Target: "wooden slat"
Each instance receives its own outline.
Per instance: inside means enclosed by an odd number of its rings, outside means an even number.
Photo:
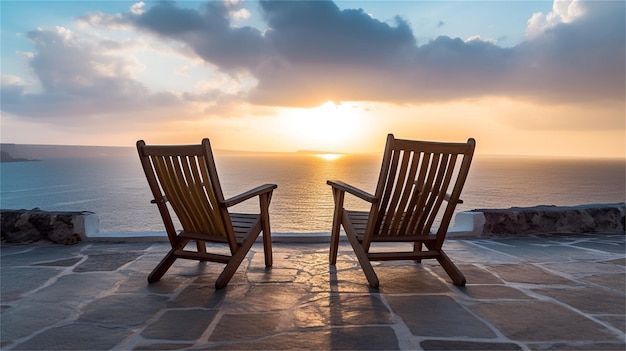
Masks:
[[[398,207],[399,201],[406,183],[406,175],[411,154],[403,150],[399,152],[401,161],[398,171],[392,175],[393,179],[393,183],[390,183],[391,197],[385,218],[379,231],[379,235],[394,235],[395,228],[393,227],[393,223],[396,222],[396,218],[402,215],[402,211]]]
[[[201,261],[209,261],[221,263],[228,263],[231,257],[227,255],[223,255],[212,253],[201,253],[192,251],[182,250],[175,250],[174,253],[178,258],[191,259]]]
[[[421,221],[423,214],[422,210],[427,200],[428,195],[425,191],[428,175],[429,166],[433,162],[431,153],[420,153],[419,169],[419,173],[414,183],[416,188],[416,197],[411,207],[412,211],[407,222],[406,232],[414,234],[427,234],[418,225]]]
[[[440,256],[440,253],[436,251],[421,251],[419,252],[372,252],[368,253],[368,258],[373,261],[380,261],[403,260],[433,259]]]
[[[211,219],[215,224],[216,230],[226,237],[228,236],[226,229],[227,223],[225,223],[221,214],[220,203],[222,199],[222,194],[215,189],[220,185],[215,183],[215,180],[211,179],[209,168],[209,160],[207,160],[205,156],[200,156],[199,159],[201,162],[202,167],[200,169],[202,177],[204,180],[204,187],[210,203],[213,210],[211,214]]]

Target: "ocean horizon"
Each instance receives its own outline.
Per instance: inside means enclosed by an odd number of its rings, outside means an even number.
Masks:
[[[130,232],[160,232],[165,231],[156,206],[150,203],[151,195],[135,149],[131,147],[62,146],[39,145],[2,144],[2,150],[10,153],[12,157],[39,159],[34,162],[4,162],[0,164],[0,209],[28,209],[37,208],[48,211],[92,211],[99,217],[101,233]],[[329,151],[301,150],[297,152],[252,152],[215,149],[214,154],[225,197],[230,197],[265,183],[277,184],[270,208],[271,227],[274,233],[313,233],[330,231],[333,209],[332,192],[325,180],[337,178],[373,194],[383,153],[373,154],[337,154],[335,158],[319,157]],[[527,207],[542,205],[569,206],[597,203],[620,203],[625,201],[626,168],[624,159],[557,158],[553,157],[481,155],[476,154],[462,196],[464,203],[457,206],[457,212],[477,209],[494,208]],[[236,212],[255,211],[258,207],[258,201],[249,201],[231,208]],[[368,209],[367,204],[347,195],[346,204],[355,209]]]

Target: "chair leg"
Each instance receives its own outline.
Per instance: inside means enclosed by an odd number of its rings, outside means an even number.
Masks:
[[[371,263],[368,258],[366,253],[362,246],[358,241],[355,235],[354,235],[348,230],[346,230],[346,234],[351,244],[363,271],[371,287],[375,288],[379,288],[379,281]]]
[[[263,235],[264,254],[265,258],[265,266],[270,268],[273,264],[272,242],[271,235],[269,231],[269,229],[267,229],[267,233],[264,228]]]
[[[161,278],[166,272],[170,268],[177,258],[174,253],[176,249],[172,248],[168,253],[161,261],[153,270],[148,277],[148,282],[151,283],[155,282],[161,279]]]
[[[342,191],[337,190],[333,188],[333,194],[335,202],[335,206],[332,225],[330,242],[329,261],[330,265],[335,265],[337,258],[339,241],[342,213],[343,201],[345,193]]]
[[[257,235],[251,235],[248,237],[246,239],[235,253],[234,253],[217,279],[215,283],[215,288],[220,289],[226,287],[229,282],[232,278],[249,251],[258,236],[258,232]]]
[[[462,286],[466,286],[466,279],[462,273],[451,260],[443,251],[439,251],[441,255],[437,259],[440,264],[452,280],[455,285]]]
[[[331,233],[330,244],[329,258],[329,262],[331,265],[335,265],[337,260],[338,250],[340,231],[340,224],[334,221]]]
[[[261,212],[261,216],[263,236],[264,253],[265,263],[265,267],[271,267],[273,264],[272,241],[271,237],[270,224],[269,214],[267,210],[269,207],[269,198],[266,196],[261,196],[260,203],[262,209]]]
[[[416,253],[421,252],[423,247],[423,243],[421,242],[415,242],[413,251]],[[414,261],[417,263],[421,263],[422,261],[423,260],[419,258]]]
[[[198,240],[196,242],[197,251],[200,253],[206,253],[206,245],[204,241]]]

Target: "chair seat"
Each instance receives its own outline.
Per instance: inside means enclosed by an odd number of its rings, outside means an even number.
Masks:
[[[256,227],[261,225],[261,218],[260,214],[233,213],[230,213],[231,220],[233,225],[233,227],[238,244],[241,245],[246,237],[248,236],[252,229]]]
[[[357,238],[361,243],[363,240],[365,235],[369,212],[361,211],[345,210],[345,212],[356,233]],[[374,234],[372,237],[372,242],[412,242],[416,241],[427,242],[436,241],[436,236],[432,235],[403,235],[389,236]],[[383,217],[384,222],[385,217]]]
[[[236,213],[230,213],[232,223],[237,244],[241,245],[253,229],[261,225],[261,218],[260,214]],[[220,235],[213,235],[198,233],[181,232],[178,236],[193,240],[205,240],[215,242],[219,242],[228,243],[227,238]]]

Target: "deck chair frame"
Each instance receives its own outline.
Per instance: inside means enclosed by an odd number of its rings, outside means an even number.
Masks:
[[[164,224],[171,248],[167,254],[154,269],[147,279],[151,283],[159,280],[178,258],[222,263],[226,265],[214,284],[217,289],[225,287],[231,279],[261,232],[263,236],[265,266],[272,266],[272,248],[269,215],[269,207],[275,184],[265,184],[228,199],[224,199],[215,164],[209,139],[205,138],[198,145],[147,145],[143,140],[139,140],[136,145],[144,172],[153,196],[152,203],[156,204]],[[230,213],[228,208],[254,197],[259,197],[260,212],[255,214]],[[216,243],[226,245],[230,254],[225,254],[224,250],[208,253],[206,243]],[[172,217],[177,217],[183,229],[178,231]],[[196,242],[195,251],[188,248],[189,242]]]
[[[331,186],[335,205],[332,226],[329,259],[331,266],[336,264],[340,230],[342,226],[370,285],[376,289],[379,285],[379,280],[370,261],[401,260],[413,260],[420,263],[422,259],[436,259],[456,285],[465,285],[467,280],[442,249],[449,225],[457,204],[461,202],[460,196],[469,171],[475,148],[475,141],[472,137],[465,143],[439,142],[396,139],[391,133],[387,137],[381,169],[374,195],[343,182],[329,179],[326,183]],[[393,252],[376,252],[370,248],[375,242],[404,242],[413,243],[412,250]],[[371,204],[369,211],[355,211],[344,208],[345,193],[359,198]],[[436,233],[431,233],[431,229],[436,222],[440,218],[439,226]]]

